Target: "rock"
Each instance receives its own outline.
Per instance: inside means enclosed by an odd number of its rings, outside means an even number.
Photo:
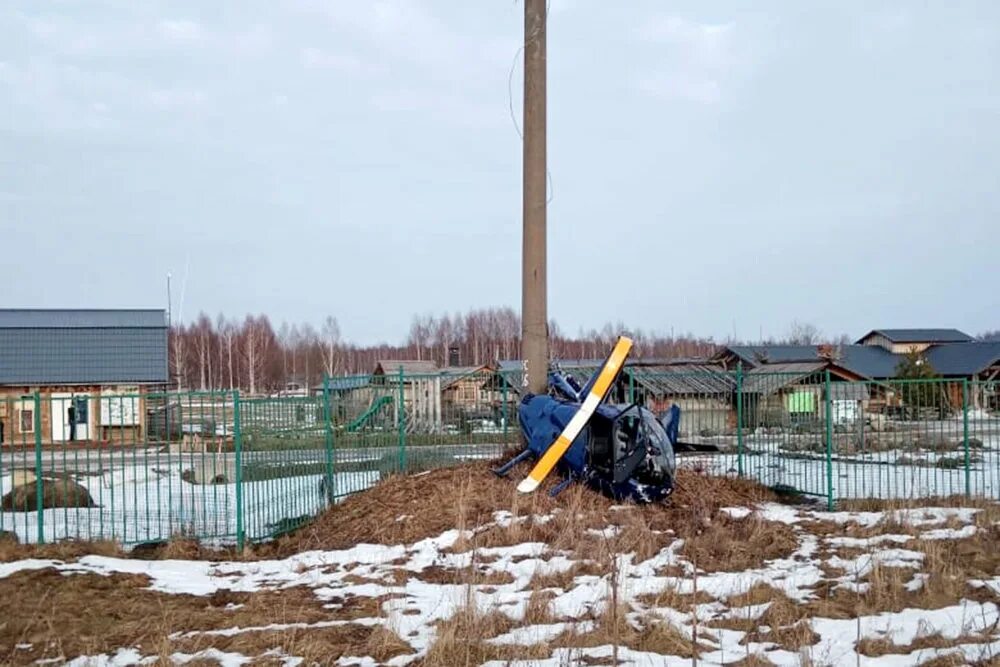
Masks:
[[[236,471],[235,460],[224,455],[209,455],[211,456],[200,457],[193,461],[191,467],[182,471],[181,478],[185,482],[202,485],[209,484],[224,484],[235,483],[236,477]]]
[[[42,509],[68,507],[97,507],[86,488],[68,479],[61,479],[55,480],[42,478]],[[37,511],[37,482],[32,483],[19,485],[14,488],[0,500],[0,507],[6,511]]]

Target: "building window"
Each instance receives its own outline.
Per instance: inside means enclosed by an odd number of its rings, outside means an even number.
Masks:
[[[32,409],[21,409],[19,412],[19,417],[20,433],[34,433],[34,414]]]
[[[85,425],[89,423],[89,402],[87,397],[82,396],[73,397],[72,404],[75,414],[74,423]]]

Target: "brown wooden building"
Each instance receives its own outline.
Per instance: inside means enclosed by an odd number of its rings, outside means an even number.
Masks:
[[[146,397],[150,390],[167,384],[167,326],[165,310],[18,310],[0,310],[0,443],[7,445],[71,442],[139,442],[145,437],[146,415]]]

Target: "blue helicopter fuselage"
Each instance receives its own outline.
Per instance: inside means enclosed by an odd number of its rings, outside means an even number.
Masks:
[[[675,407],[668,413],[667,424],[663,424],[647,409],[636,405],[624,406],[601,403],[596,409],[588,424],[573,441],[559,462],[558,469],[566,478],[578,480],[615,499],[639,502],[656,502],[669,496],[673,489],[675,466],[673,444],[676,439],[679,408]],[[569,397],[565,399],[547,395],[525,395],[519,410],[521,430],[528,449],[535,458],[540,458],[554,442],[580,408],[580,402]]]

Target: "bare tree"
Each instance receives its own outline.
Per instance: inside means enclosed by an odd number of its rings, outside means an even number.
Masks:
[[[302,350],[301,354],[303,362],[305,380],[308,386],[312,386],[312,373],[316,367],[314,360],[319,338],[317,333],[311,324],[305,323],[300,331],[299,338],[299,344]]]
[[[203,311],[199,316],[194,326],[195,343],[198,356],[198,363],[199,385],[201,391],[206,391],[212,384],[211,370],[211,360],[212,346],[214,335],[212,323],[208,316]]]
[[[332,316],[328,316],[324,321],[322,329],[322,355],[325,372],[327,376],[332,376],[336,373],[338,364],[339,349],[341,340],[340,328],[336,318]]]
[[[806,323],[795,320],[790,326],[787,337],[788,344],[803,345],[814,345],[820,342],[821,338],[821,334],[817,327],[809,323]]]
[[[181,325],[178,325],[169,333],[171,357],[171,369],[176,381],[178,390],[182,389],[185,379],[185,371],[184,344],[186,336],[185,328]]]
[[[224,349],[226,354],[229,385],[229,390],[233,390],[237,387],[236,380],[236,369],[234,365],[234,351],[237,335],[237,328],[235,324],[227,320],[221,315],[219,317],[219,331]]]
[[[432,324],[432,317],[428,315],[423,316],[419,315],[415,315],[412,321],[408,339],[408,343],[414,347],[417,360],[422,360],[425,350],[427,350],[431,338]]]
[[[264,316],[257,318],[248,315],[244,323],[241,339],[242,355],[246,363],[248,382],[248,389],[251,394],[256,394],[266,366],[268,349],[271,341],[270,328]]]

